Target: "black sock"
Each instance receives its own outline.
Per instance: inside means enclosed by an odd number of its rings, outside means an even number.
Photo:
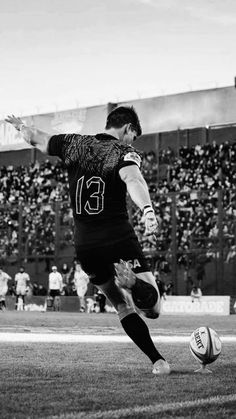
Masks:
[[[149,358],[153,364],[160,359],[164,359],[155,347],[150,335],[149,330],[146,324],[140,316],[136,313],[132,313],[127,316],[121,320],[122,326],[127,334],[133,341]]]

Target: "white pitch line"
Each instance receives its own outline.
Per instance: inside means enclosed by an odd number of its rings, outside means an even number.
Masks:
[[[24,333],[2,332],[0,335],[0,343],[11,342],[21,342],[25,343],[29,342],[34,343],[68,343],[109,343],[113,342],[120,343],[126,343],[131,342],[130,338],[125,335],[111,335],[81,334],[59,333]],[[189,342],[191,336],[182,336],[174,335],[172,336],[160,335],[158,336],[153,336],[152,338],[154,342],[161,343],[184,343]],[[221,341],[224,343],[231,343],[236,342],[236,335],[232,335],[230,336],[220,336]]]
[[[227,395],[217,396],[207,398],[203,398],[190,401],[167,403],[158,404],[142,406],[138,406],[126,408],[103,411],[91,412],[74,412],[67,414],[59,415],[55,415],[47,417],[47,419],[112,419],[116,419],[128,417],[129,418],[133,418],[139,415],[145,415],[149,414],[154,415],[160,414],[168,411],[172,412],[185,409],[200,408],[205,406],[209,406],[213,405],[215,406],[236,401],[236,393],[231,395]]]

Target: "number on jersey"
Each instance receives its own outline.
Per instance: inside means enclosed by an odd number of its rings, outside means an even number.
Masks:
[[[84,180],[84,176],[77,180],[76,195],[76,214],[82,214],[84,209],[89,215],[94,215],[98,214],[102,212],[104,208],[104,204],[105,182],[99,177],[93,176],[85,182]],[[82,203],[82,195],[84,186],[90,193],[89,197],[83,205]]]

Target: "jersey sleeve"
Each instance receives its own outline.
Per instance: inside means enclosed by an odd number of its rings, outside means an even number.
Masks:
[[[49,139],[48,148],[48,154],[52,156],[57,156],[61,158],[63,160],[63,153],[66,142],[66,134],[62,134],[58,135],[54,135]]]
[[[136,150],[130,147],[131,148],[128,148],[123,152],[119,162],[119,170],[124,167],[132,165],[137,165],[140,169],[141,167],[141,163],[142,161],[140,153]]]
[[[79,147],[82,137],[81,135],[77,134],[60,134],[58,135],[54,135],[49,139],[48,148],[48,154],[52,156],[57,156],[67,165],[74,161],[78,158],[79,152]]]

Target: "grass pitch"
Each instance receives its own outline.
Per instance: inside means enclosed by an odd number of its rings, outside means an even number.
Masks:
[[[170,376],[158,377],[152,374],[150,361],[131,343],[42,343],[24,343],[24,333],[43,333],[47,331],[54,333],[104,334],[109,335],[124,333],[115,314],[42,313],[24,312],[4,312],[0,318],[0,331],[22,331],[22,342],[10,343],[1,341],[0,418],[41,418],[70,419],[101,418],[195,418],[236,418],[236,343],[224,343],[222,353],[218,360],[210,366],[214,374],[199,375],[193,372],[199,366],[190,353],[187,343],[157,344],[158,348],[171,364],[173,370]],[[147,321],[154,336],[160,334],[190,335],[195,328],[201,325],[207,325],[214,328],[221,335],[235,335],[235,316],[225,317],[172,317],[162,316],[159,320]]]

